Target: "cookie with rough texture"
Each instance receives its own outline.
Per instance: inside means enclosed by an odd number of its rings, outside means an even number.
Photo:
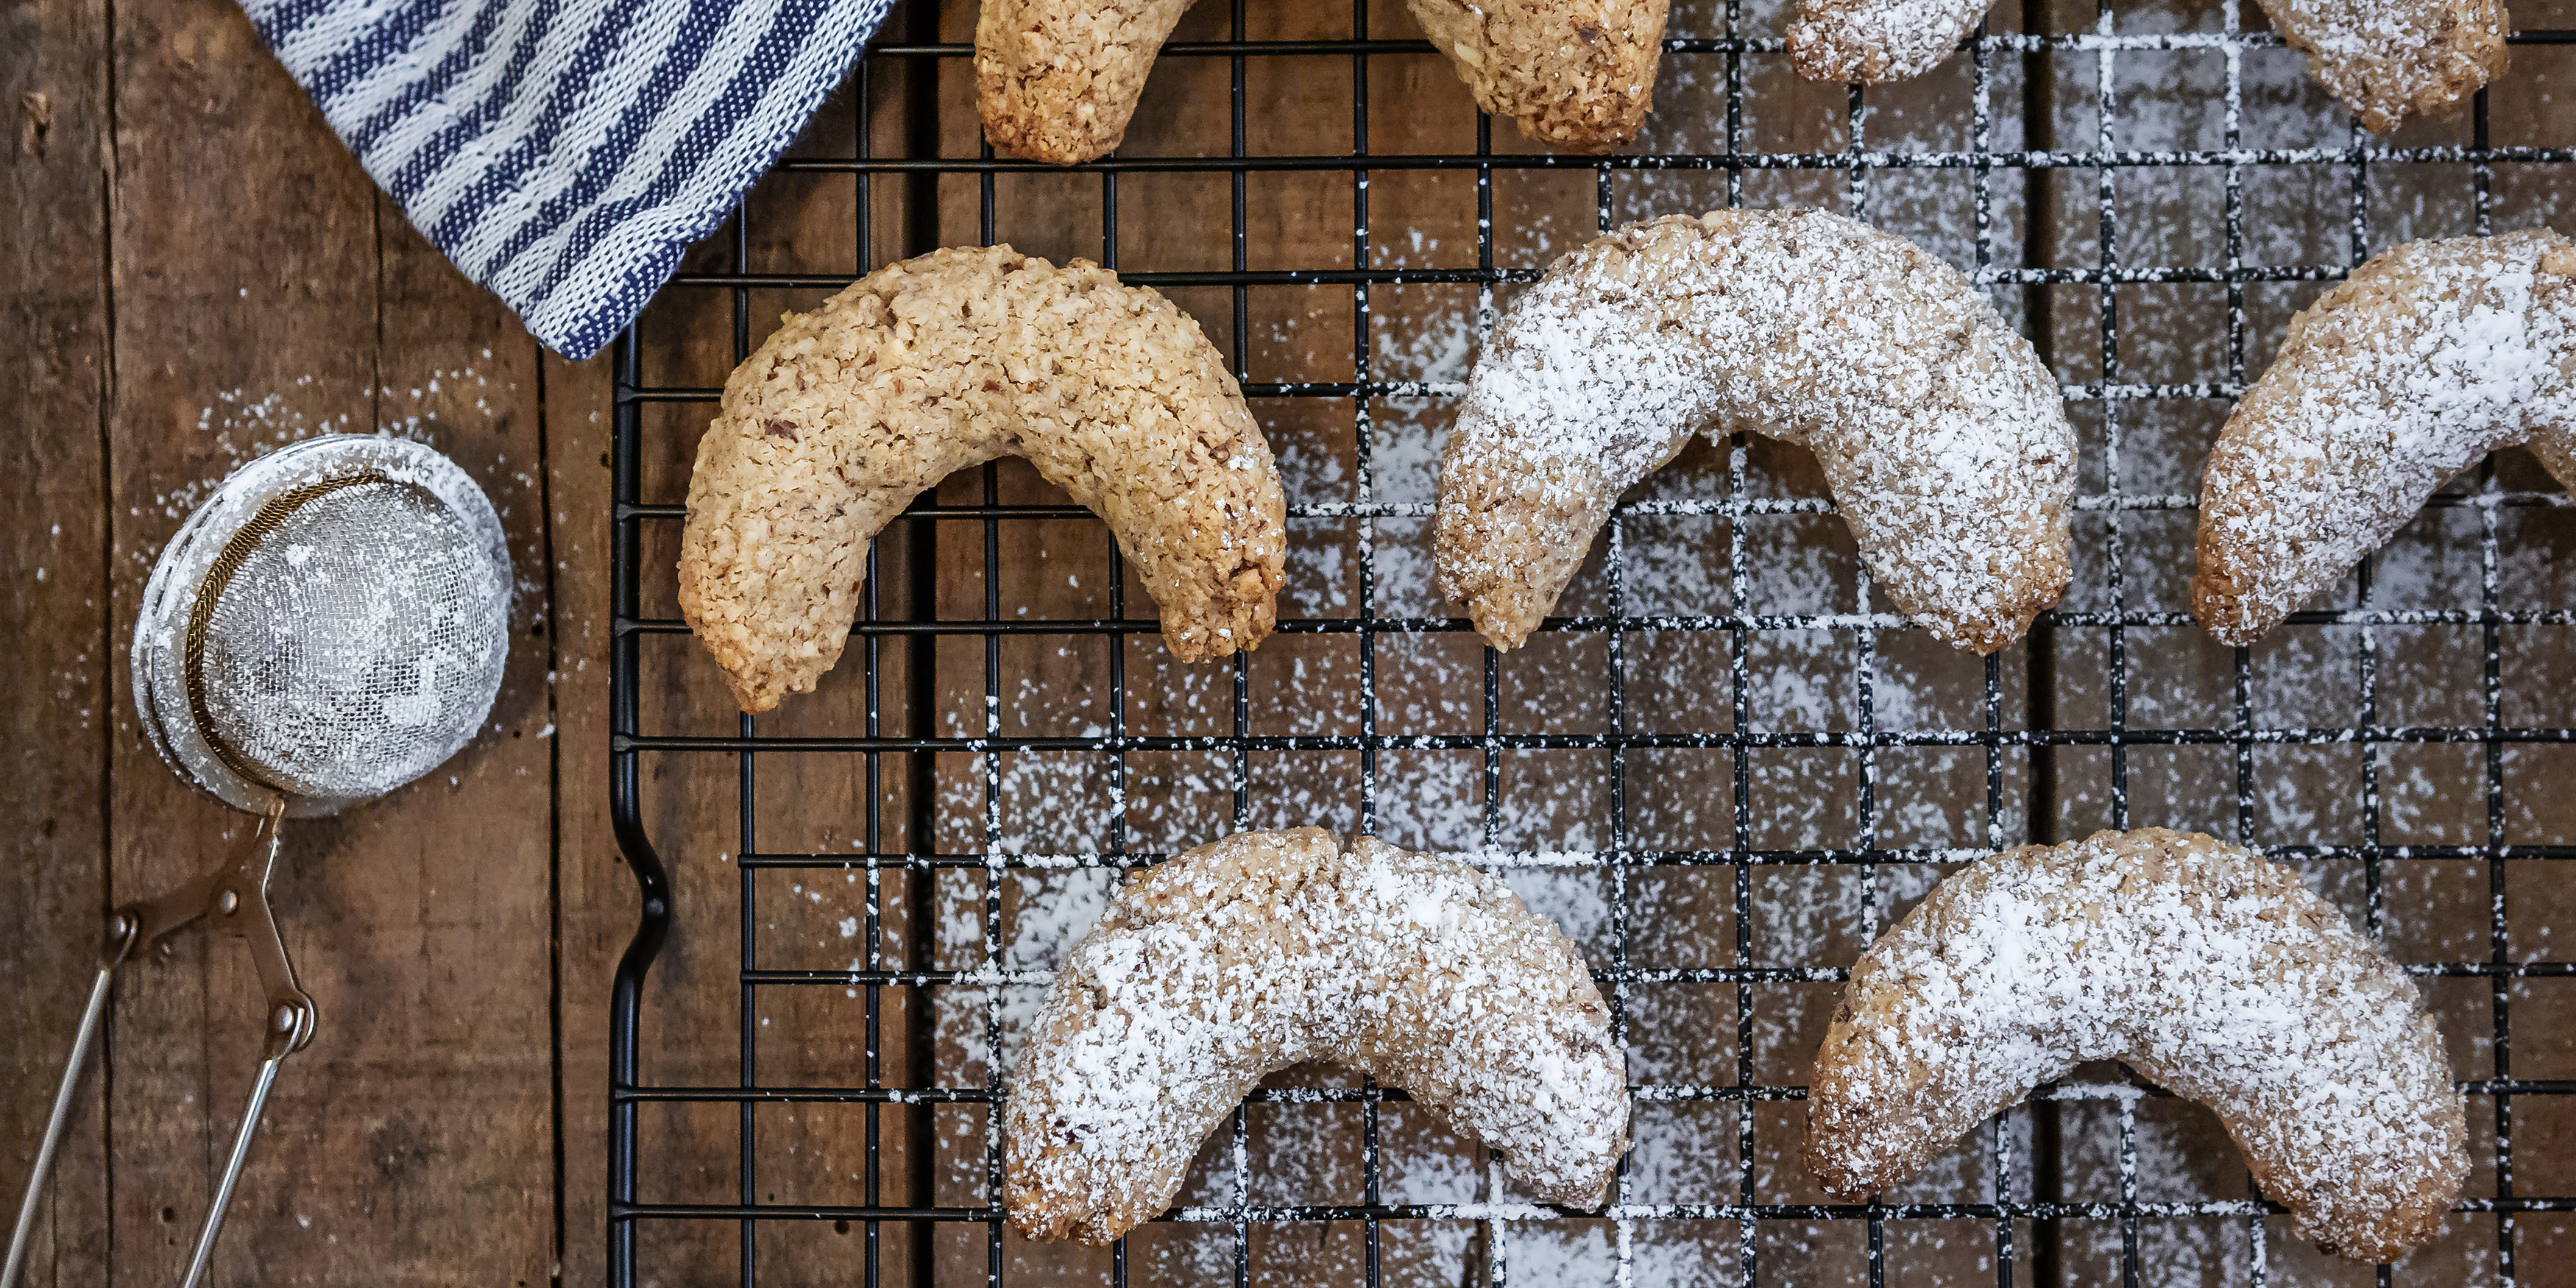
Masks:
[[[2561,484],[2576,488],[2576,244],[2544,228],[2501,235],[2409,243],[2375,257],[2294,319],[2273,363],[2236,404],[2211,454],[2201,488],[2193,601],[2196,616],[2222,643],[2249,644],[2341,578],[2414,516],[2442,483],[2496,449],[2526,442]]]
[[[2311,73],[2375,133],[2393,132],[2410,113],[2446,117],[2507,66],[2506,16],[2499,0],[2263,0],[2262,7],[2290,45],[2308,53]],[[1801,0],[1799,17],[1788,27],[1786,44],[1793,67],[1812,80],[1875,83],[1907,79],[1925,72],[1948,56],[1987,11],[1992,0]]]
[[[2151,829],[2002,852],[1953,874],[1860,957],[1810,1076],[1807,1160],[1823,1189],[1852,1202],[1901,1182],[1978,1123],[2087,1061],[2120,1059],[2160,1085],[2217,1111],[2264,1193],[2289,1207],[2302,1236],[2362,1262],[2395,1259],[2435,1235],[2466,1174],[2465,1111],[2440,1038],[2406,972],[2284,867],[2202,835]]]
[[[1027,1237],[1106,1243],[1168,1206],[1203,1139],[1271,1072],[1308,1061],[1333,1062],[1365,1071],[1504,1156],[1520,1188],[1542,1201],[1597,1208],[1626,1147],[1628,1104],[1622,1051],[1612,1040],[1608,1011],[1577,949],[1495,878],[1457,861],[1312,829],[1242,833],[1177,857],[1127,884],[1058,971],[1011,1079],[1004,1116],[1006,1202],[1011,1223]]]
[[[2067,583],[2076,444],[2054,379],[2032,350],[1958,271],[1908,242],[1825,211],[1723,211],[1630,225],[1561,258],[1509,307],[1476,362],[1441,463],[1435,561],[1443,593],[1466,606],[1481,634],[1499,649],[1517,646],[1554,605],[1622,491],[1673,457],[1695,432],[1748,429],[1813,449],[1877,588],[1944,642],[1985,654],[2015,639]]]
[[[2478,89],[2506,72],[2508,18],[2500,0],[2263,0],[2263,9],[2290,45],[2306,53],[2311,74],[2374,133],[2393,133],[2411,113],[2437,119],[2453,116]]]
[[[1615,150],[1635,135],[1648,112],[1669,0],[1409,0],[1409,8],[1433,44],[1449,58],[1481,110],[1514,120],[1533,139],[1591,153]],[[1192,0],[983,0],[977,25],[975,62],[979,116],[993,145],[1036,160],[1066,164],[1098,158],[1119,146],[1159,49]]]
[[[1481,111],[1514,120],[1528,138],[1584,152],[1615,151],[1635,136],[1649,112],[1670,0],[1408,0],[1408,8],[1433,44],[1447,55]]]
[[[871,539],[917,495],[954,471],[1008,454],[1028,457],[1041,476],[1102,517],[1161,611],[1164,641],[1185,662],[1213,659],[1255,647],[1274,625],[1274,597],[1284,581],[1284,502],[1274,459],[1222,359],[1193,320],[1155,291],[1121,285],[1113,273],[1080,259],[1059,267],[1003,246],[944,250],[879,269],[808,314],[792,315],[729,379],[694,466],[678,570],[678,604],[747,712],[770,710],[785,693],[809,691],[837,659],[855,614]]]
[[[1931,69],[1952,53],[1994,0],[1800,0],[1798,14],[1785,31],[1790,63],[1805,79],[1873,84],[1909,79]]]
[[[1163,42],[1194,0],[982,0],[976,31],[975,66],[978,110],[986,136],[996,148],[1039,161],[1066,164],[1095,159],[1118,147]]]

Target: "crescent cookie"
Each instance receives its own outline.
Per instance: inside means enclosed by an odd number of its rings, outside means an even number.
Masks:
[[[1531,139],[1593,153],[1614,150],[1635,136],[1652,104],[1652,88],[1670,0],[1409,0],[1409,8],[1432,42],[1452,63],[1482,111],[1513,119]],[[983,0],[977,26],[975,63],[979,114],[991,142],[1025,157],[1057,164],[1094,160],[1118,147],[1160,48],[1192,0]]]
[[[771,710],[785,693],[809,691],[838,658],[854,615],[871,539],[916,496],[956,470],[1015,454],[1103,518],[1161,609],[1164,641],[1185,662],[1253,649],[1274,625],[1274,597],[1284,580],[1284,503],[1274,459],[1222,359],[1192,319],[1153,290],[1120,285],[1114,273],[1077,258],[1061,268],[1005,247],[946,249],[877,270],[810,313],[792,316],[732,374],[696,456],[678,570],[678,604],[747,712]]]
[[[2444,482],[2495,449],[2526,442],[2562,485],[2576,486],[2576,244],[2544,228],[2506,234],[2406,244],[2377,256],[2294,318],[2272,365],[2237,403],[2211,453],[2201,488],[2193,601],[2196,616],[2222,643],[2247,645],[2322,592],[2409,521]]]
[[[2480,87],[2504,72],[2507,63],[2506,16],[2499,0],[2261,0],[2262,8],[2290,45],[2308,53],[2311,73],[2373,132],[2390,133],[2411,113],[2447,117]],[[1879,84],[1918,76],[1946,58],[1989,9],[1993,0],[1800,0],[1800,15],[1788,28],[1786,45],[1792,64],[1806,79]]]
[[[2442,1041],[2405,971],[2285,868],[2203,835],[2149,829],[1997,854],[1955,873],[1860,957],[1816,1059],[1809,1092],[1808,1164],[1826,1192],[1852,1202],[1900,1182],[1976,1124],[2086,1061],[2120,1058],[2163,1087],[2215,1109],[2264,1192],[2289,1207],[2301,1234],[2328,1250],[2362,1261],[2393,1260],[2435,1235],[2467,1172],[2464,1099],[2454,1086]]]
[[[1239,834],[1177,857],[1126,885],[1056,976],[1011,1080],[1004,1120],[1007,1206],[1013,1226],[1027,1237],[1107,1243],[1168,1206],[1201,1142],[1268,1073],[1305,1061],[1330,1061],[1366,1071],[1504,1156],[1520,1186],[1544,1202],[1598,1208],[1625,1147],[1629,1111],[1622,1050],[1612,1040],[1608,1011],[1577,949],[1495,878],[1455,860],[1311,828]]]
[[[1476,362],[1441,464],[1435,562],[1443,593],[1467,606],[1479,632],[1498,649],[1517,646],[1553,606],[1621,492],[1675,455],[1696,431],[1745,428],[1813,449],[1875,584],[1940,640],[1984,654],[2008,644],[2067,584],[2076,445],[2054,380],[2032,350],[1958,271],[1902,239],[1823,211],[1724,211],[1631,224],[1563,257],[1511,305]]]

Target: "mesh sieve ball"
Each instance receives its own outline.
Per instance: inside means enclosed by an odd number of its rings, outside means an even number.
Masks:
[[[488,712],[506,662],[510,575],[496,515],[469,477],[427,447],[391,438],[334,436],[302,442],[242,469],[182,528],[156,568],[135,637],[135,684],[146,727],[167,759],[211,792],[241,808],[258,809],[282,793],[292,814],[320,814],[392,790],[430,771],[469,741]]]

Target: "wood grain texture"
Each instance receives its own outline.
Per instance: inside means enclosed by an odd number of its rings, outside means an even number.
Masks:
[[[551,828],[556,857],[556,1096],[563,1168],[554,1196],[561,1283],[603,1283],[609,1067],[608,996],[616,962],[635,927],[639,900],[612,833],[608,787],[610,599],[608,582],[613,376],[610,354],[576,364],[547,353],[540,366],[545,389],[547,562],[539,572],[551,603],[550,647],[554,729],[548,744],[555,790]]]
[[[0,713],[8,737],[0,793],[0,973],[14,982],[0,993],[0,1087],[0,1164],[9,1218],[41,1134],[98,952],[107,897],[105,797],[111,677],[106,622],[105,404],[110,368],[106,277],[108,100],[106,3],[71,2],[0,8],[0,332],[15,340],[0,358],[0,405],[23,420],[0,440],[0,552],[0,652],[12,666]],[[103,1076],[92,1066],[82,1082],[24,1281],[33,1288],[106,1282],[109,1266]]]
[[[109,515],[114,559],[109,624],[122,651],[150,562],[183,515],[250,447],[320,423],[367,425],[373,420],[376,288],[372,194],[345,153],[288,144],[313,137],[319,125],[239,14],[215,3],[119,8],[113,62],[120,120],[152,123],[118,132],[110,271],[118,305]],[[250,966],[237,945],[189,932],[123,974],[107,1034],[116,1062],[109,1101],[113,1189],[111,1283],[169,1282],[181,1272],[257,1058],[261,1010]],[[158,761],[136,727],[121,667],[112,778],[112,898],[144,898],[204,868],[248,822],[193,793]],[[313,1228],[294,1223],[331,1199],[288,1182],[310,1160],[316,1085],[308,1073],[330,1055],[282,1078],[264,1149],[254,1154],[214,1274],[237,1280]],[[320,828],[291,836],[277,881],[283,935],[320,1007],[325,1033],[353,1008],[317,945],[331,918],[314,915]],[[332,1202],[313,1244],[355,1224]],[[274,222],[236,219],[242,208],[275,210]]]

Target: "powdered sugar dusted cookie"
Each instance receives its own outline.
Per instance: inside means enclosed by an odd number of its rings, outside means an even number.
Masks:
[[[2008,644],[2066,585],[2076,446],[2055,382],[2027,344],[1958,271],[1901,239],[1824,211],[1725,211],[1632,224],[1556,261],[1543,280],[1515,299],[1476,362],[1441,468],[1435,561],[1443,592],[1466,606],[1482,635],[1499,649],[1517,646],[1553,606],[1621,492],[1675,455],[1695,432],[1745,428],[1812,448],[1876,586],[1941,640],[1984,654]]]
[[[870,540],[916,496],[954,471],[1004,455],[1027,456],[1042,476],[1103,517],[1161,610],[1165,643],[1186,662],[1252,649],[1271,629],[1285,562],[1284,502],[1273,456],[1219,355],[1193,320],[1153,290],[1123,286],[1113,273],[1078,259],[1061,268],[1001,247],[940,250],[872,273],[811,313],[791,317],[728,379],[719,413],[699,443],[679,564],[679,606],[747,712],[772,709],[785,693],[809,691],[837,659],[856,611]]]
[[[2290,1207],[2302,1235],[2357,1261],[2392,1260],[2434,1236],[2467,1171],[2464,1098],[2455,1090],[2441,1039],[2406,973],[2287,869],[2205,836],[2150,829],[2001,853],[1955,873],[1860,957],[1815,1064],[1809,1094],[1808,1164],[1826,1191],[1850,1202],[1898,1183],[1976,1124],[2085,1061],[2113,1059],[2218,1112],[2264,1193]]]
[[[1787,50],[1793,67],[1806,79],[1874,84],[1909,79],[1930,69],[1952,53],[1990,6],[1992,0],[1800,0],[1798,16],[1786,31]]]
[[[1649,110],[1668,0],[1411,0],[1408,8],[1486,112],[1515,120],[1530,138],[1593,153],[1616,149],[1635,135]],[[1192,0],[983,0],[976,33],[977,110],[994,145],[1043,162],[1073,163],[1098,157],[1118,147],[1159,50]]]
[[[1598,1207],[1625,1146],[1628,1109],[1622,1052],[1612,1043],[1607,1010],[1578,951],[1496,879],[1456,861],[1311,829],[1243,833],[1179,856],[1125,886],[1058,973],[1011,1080],[1005,1118],[1007,1208],[1013,1225],[1028,1237],[1111,1241],[1169,1204],[1201,1142],[1270,1071],[1324,1060],[1366,1070],[1504,1156],[1519,1186],[1546,1202]]]
[[[2263,0],[2262,8],[2290,44],[2308,53],[2311,71],[2331,94],[2379,134],[2395,130],[2410,113],[2446,117],[2506,67],[2506,19],[2500,0]],[[1787,29],[1787,51],[1798,72],[1813,80],[1877,83],[1907,79],[1927,71],[1948,56],[1989,9],[1992,0],[1800,0],[1800,15]]]
[[[2248,644],[2337,581],[2413,517],[2443,482],[2497,448],[2528,442],[2560,483],[2576,488],[2576,244],[2544,228],[2513,233],[2406,244],[2377,256],[2294,318],[2273,364],[2236,404],[2213,450],[2202,483],[2193,597],[2195,614],[2222,643]]]
[[[2394,132],[2410,114],[2442,119],[2455,114],[2479,88],[2505,72],[2508,60],[2506,11],[2499,0],[2262,0],[2262,8],[2290,45],[2307,53],[2310,73],[2374,133]]]

